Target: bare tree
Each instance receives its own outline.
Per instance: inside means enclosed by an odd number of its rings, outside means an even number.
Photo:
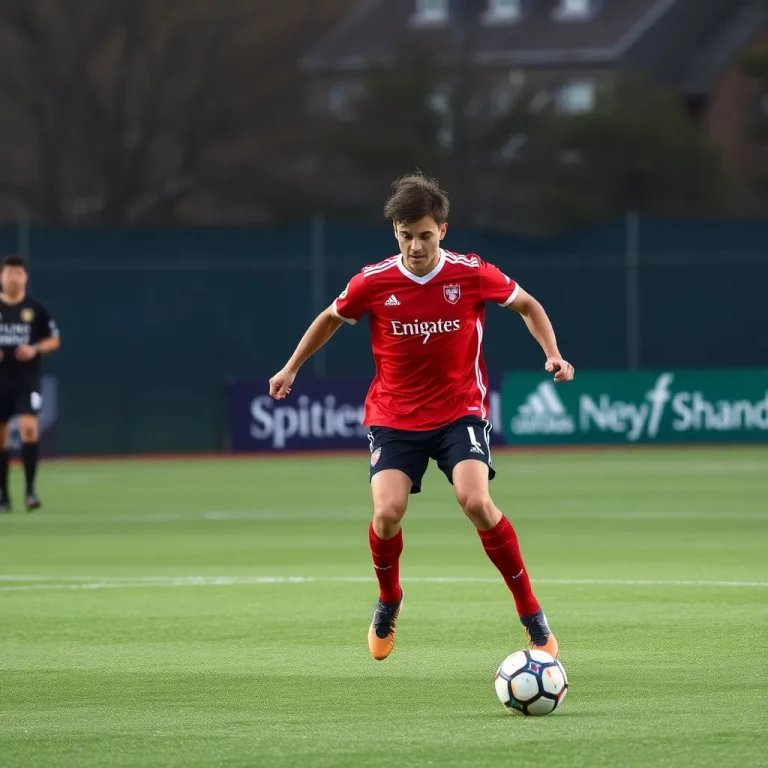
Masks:
[[[183,207],[205,196],[240,197],[241,208],[271,189],[270,177],[280,169],[279,157],[300,140],[297,57],[328,19],[318,19],[309,0],[281,4],[270,0],[138,0],[2,0],[0,14],[0,194],[15,207],[45,220],[72,223],[125,223],[172,220]],[[330,4],[343,13],[344,2]]]

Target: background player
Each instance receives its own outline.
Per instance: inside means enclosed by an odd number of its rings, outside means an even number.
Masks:
[[[558,646],[532,589],[513,527],[490,499],[489,482],[495,474],[490,455],[488,382],[482,355],[485,302],[491,301],[519,312],[546,355],[545,368],[559,383],[573,378],[574,368],[560,355],[551,323],[540,304],[498,269],[474,255],[464,256],[443,251],[441,241],[446,237],[449,201],[436,182],[420,176],[408,176],[398,181],[384,211],[392,222],[401,253],[360,271],[330,307],[313,322],[286,366],[270,382],[270,395],[279,400],[288,395],[300,366],[346,322],[353,324],[368,311],[376,374],[366,400],[364,423],[370,427],[371,452],[370,469],[374,511],[368,537],[380,590],[379,602],[369,632],[369,648],[375,659],[387,658],[395,644],[395,624],[403,598],[399,580],[399,561],[403,546],[401,523],[411,493],[418,493],[431,457],[454,486],[459,505],[475,526],[485,550],[513,594],[519,616],[533,648],[542,648],[557,657]]]
[[[26,486],[25,502],[28,512],[38,508],[41,503],[35,492],[35,480],[39,456],[39,429],[38,414],[42,405],[42,371],[41,356],[59,349],[60,341],[57,326],[44,305],[26,294],[28,275],[24,258],[9,255],[4,261],[0,273],[2,292],[0,296],[0,512],[11,512],[11,501],[8,489],[9,453],[9,420],[18,414],[21,437],[21,456],[24,467]]]

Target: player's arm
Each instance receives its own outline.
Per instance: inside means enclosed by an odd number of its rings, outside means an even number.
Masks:
[[[33,359],[36,355],[45,355],[60,349],[61,343],[60,335],[57,326],[55,322],[45,309],[41,309],[39,313],[37,323],[38,323],[37,330],[40,340],[34,344],[30,345],[22,345],[17,347],[15,355],[18,360],[25,361]]]
[[[316,352],[327,343],[345,321],[334,314],[333,307],[329,307],[316,318],[306,331],[289,360],[281,371],[270,379],[270,395],[277,400],[283,399],[290,393],[293,382],[301,366]]]
[[[554,378],[556,382],[571,381],[574,376],[574,367],[563,358],[558,348],[556,337],[552,324],[542,305],[537,300],[518,285],[515,289],[516,293],[513,299],[507,306],[517,312],[524,320],[530,332],[539,343],[547,358],[545,370],[555,374]]]
[[[357,275],[334,302],[316,318],[306,331],[288,362],[281,371],[270,380],[270,395],[277,400],[283,399],[291,392],[291,387],[300,368],[313,354],[323,347],[344,323],[354,324],[365,313],[366,303],[364,280],[363,275]]]
[[[59,336],[51,337],[40,340],[35,346],[37,350],[38,354],[44,355],[58,350],[61,346],[61,340]]]
[[[571,381],[574,375],[574,367],[563,359],[559,351],[553,327],[544,309],[540,303],[495,266],[481,260],[478,271],[479,275],[480,297],[482,301],[492,301],[503,307],[509,307],[521,315],[531,333],[541,346],[546,356],[545,371],[553,373],[556,382]]]

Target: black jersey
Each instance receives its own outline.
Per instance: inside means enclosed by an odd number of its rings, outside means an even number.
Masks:
[[[15,349],[22,345],[33,345],[44,339],[58,336],[58,331],[55,321],[42,303],[28,296],[24,300],[16,304],[9,304],[0,297],[0,348],[3,354],[0,364],[0,391],[28,389],[39,392],[42,376],[42,365],[40,353],[28,361],[16,360]]]

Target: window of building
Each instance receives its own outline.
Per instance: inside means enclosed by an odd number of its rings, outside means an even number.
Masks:
[[[557,111],[563,114],[577,114],[591,111],[594,107],[596,94],[595,83],[590,80],[568,82],[559,89],[556,99],[556,107]]]
[[[554,18],[559,21],[576,21],[585,20],[591,18],[597,10],[598,0],[561,0],[554,12]]]
[[[488,24],[499,23],[507,23],[517,21],[522,17],[523,9],[523,0],[489,0],[488,8],[483,17],[483,22]]]
[[[448,85],[443,84],[432,91],[427,100],[428,107],[437,115],[439,123],[436,139],[438,145],[444,149],[451,149],[454,144],[455,135],[454,132],[453,111],[451,97],[451,90]]]
[[[414,24],[421,25],[441,24],[448,21],[449,13],[449,4],[448,0],[417,0],[414,20]]]

